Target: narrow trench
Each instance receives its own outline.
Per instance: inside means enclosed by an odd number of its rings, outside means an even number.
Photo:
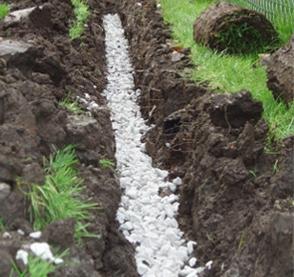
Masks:
[[[111,111],[112,124],[115,132],[117,169],[120,175],[120,183],[123,193],[121,203],[117,213],[117,219],[120,224],[120,228],[125,237],[135,246],[136,251],[135,256],[138,272],[141,276],[158,277],[165,277],[182,276],[195,277],[205,269],[196,265],[197,258],[191,256],[195,242],[187,241],[183,238],[183,233],[179,228],[176,218],[179,204],[177,196],[172,193],[162,198],[159,194],[159,190],[165,188],[174,191],[176,186],[180,184],[181,180],[177,178],[171,182],[165,180],[169,172],[152,167],[152,159],[145,153],[145,145],[141,141],[141,137],[149,129],[141,115],[139,106],[136,102],[140,92],[134,88],[133,71],[128,52],[128,45],[119,16],[109,14],[104,17],[106,56],[108,72],[107,79],[108,83],[104,93]],[[206,266],[209,267],[211,263]]]

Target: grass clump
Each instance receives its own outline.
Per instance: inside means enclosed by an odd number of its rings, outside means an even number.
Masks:
[[[79,38],[83,33],[85,28],[85,25],[87,21],[90,14],[89,7],[86,1],[87,0],[71,0],[72,4],[74,7],[75,20],[74,21],[70,28],[69,35],[72,40]]]
[[[100,161],[99,159],[99,164],[101,168],[106,169],[113,169],[115,165],[113,161],[108,159],[101,159]]]
[[[72,218],[76,220],[75,238],[79,241],[82,237],[97,237],[97,236],[88,232],[87,229],[91,211],[97,208],[97,205],[81,198],[84,188],[82,181],[78,176],[76,166],[78,162],[73,145],[56,152],[56,154],[51,157],[46,167],[46,171],[45,184],[41,186],[37,185],[32,186],[31,192],[28,194],[31,201],[31,217],[34,224],[34,229],[41,230],[47,225],[55,221]]]
[[[197,16],[216,1],[212,0],[162,0],[160,1],[165,21],[172,25],[173,37],[180,45],[191,49],[191,57],[195,67],[191,73],[192,80],[202,83],[208,83],[211,89],[220,92],[229,92],[233,93],[244,89],[250,91],[255,99],[263,102],[264,111],[263,116],[267,122],[270,128],[269,139],[278,141],[284,138],[294,134],[294,102],[287,108],[285,104],[274,99],[271,92],[267,87],[267,78],[265,69],[258,63],[259,58],[258,54],[244,55],[227,55],[223,53],[218,53],[203,46],[196,44],[193,39],[193,25]]]
[[[35,257],[29,256],[28,260],[28,264],[26,270],[24,271],[20,271],[16,265],[17,264],[13,263],[13,269],[9,277],[15,276],[15,272],[16,273],[18,277],[28,277],[26,276],[35,277],[47,277],[48,275],[49,274],[54,272],[55,271],[55,267],[53,264],[43,260],[38,257]]]
[[[0,20],[2,20],[8,15],[10,10],[9,5],[5,3],[1,3],[0,6]]]
[[[60,103],[59,101],[59,106],[63,108],[64,108],[71,113],[75,114],[79,114],[83,113],[83,111],[78,102],[76,101],[78,100],[71,100],[70,95],[67,95]]]

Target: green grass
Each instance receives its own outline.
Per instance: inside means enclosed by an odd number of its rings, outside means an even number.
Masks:
[[[5,3],[1,3],[0,6],[0,20],[2,20],[8,15],[10,10],[9,5]]]
[[[27,276],[34,277],[47,277],[49,273],[53,273],[55,270],[55,266],[52,264],[37,257],[35,257],[29,256],[28,263],[27,267],[25,271],[20,271],[16,265],[17,264],[13,264],[13,269],[11,272],[9,277],[15,276],[14,274],[16,273],[18,277],[29,277]]]
[[[253,9],[264,14],[271,20],[279,34],[282,42],[287,42],[294,32],[294,26],[293,22],[294,18],[294,2],[291,0],[250,0],[226,0],[228,1],[246,8]]]
[[[115,165],[115,163],[114,162],[108,159],[101,159],[100,161],[99,159],[99,164],[101,168],[106,169],[113,169]]]
[[[34,229],[41,230],[47,225],[55,221],[72,218],[76,220],[75,238],[79,241],[84,237],[98,237],[98,236],[87,231],[88,223],[90,218],[90,214],[93,209],[97,209],[97,205],[87,200],[83,200],[81,196],[84,190],[84,186],[81,179],[78,176],[78,172],[76,168],[78,162],[73,145],[69,146],[61,150],[51,157],[46,168],[45,184],[41,186],[39,185],[33,185],[29,196],[31,203],[31,218],[34,224]]]
[[[191,49],[191,57],[195,67],[191,73],[192,79],[198,82],[208,83],[211,89],[220,92],[227,92],[234,93],[244,89],[250,91],[255,99],[263,102],[264,111],[263,115],[270,128],[269,139],[278,141],[284,138],[294,134],[294,103],[288,108],[281,102],[277,102],[273,97],[266,84],[267,79],[265,69],[258,63],[258,55],[243,56],[241,55],[228,55],[217,53],[205,47],[195,44],[193,37],[193,24],[198,15],[211,4],[215,0],[180,0],[160,0],[165,21],[171,24],[174,38],[176,42],[183,46]]]
[[[79,104],[75,99],[75,101],[71,100],[70,95],[67,95],[60,103],[59,101],[59,106],[64,108],[70,112],[71,113],[75,114],[79,114],[83,113],[83,111]]]
[[[4,232],[6,228],[3,218],[0,217],[0,232]]]
[[[74,21],[70,28],[69,35],[72,40],[79,38],[83,34],[85,27],[85,25],[87,21],[90,14],[89,7],[86,0],[71,0],[72,4],[74,7],[75,20]]]

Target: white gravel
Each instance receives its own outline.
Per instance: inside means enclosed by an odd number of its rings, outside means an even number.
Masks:
[[[195,268],[196,260],[191,257],[195,243],[185,241],[177,223],[176,217],[179,205],[177,196],[173,194],[169,196],[160,197],[158,193],[160,188],[168,187],[175,191],[176,187],[182,184],[179,178],[171,182],[165,180],[169,172],[152,167],[152,160],[145,152],[145,145],[141,142],[141,138],[148,128],[141,115],[139,107],[136,102],[139,92],[134,89],[133,71],[128,52],[128,44],[118,15],[105,15],[104,20],[104,26],[106,34],[106,54],[108,70],[108,85],[104,92],[108,101],[108,105],[112,113],[113,126],[115,133],[117,151],[116,156],[120,178],[120,183],[124,193],[117,215],[121,230],[125,236],[136,248],[135,256],[139,275],[146,277],[175,277],[179,276],[196,277],[199,272],[203,271],[203,267]]]

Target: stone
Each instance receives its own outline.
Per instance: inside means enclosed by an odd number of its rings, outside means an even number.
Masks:
[[[11,191],[11,189],[10,185],[7,184],[3,182],[0,182],[0,201],[8,197]]]

